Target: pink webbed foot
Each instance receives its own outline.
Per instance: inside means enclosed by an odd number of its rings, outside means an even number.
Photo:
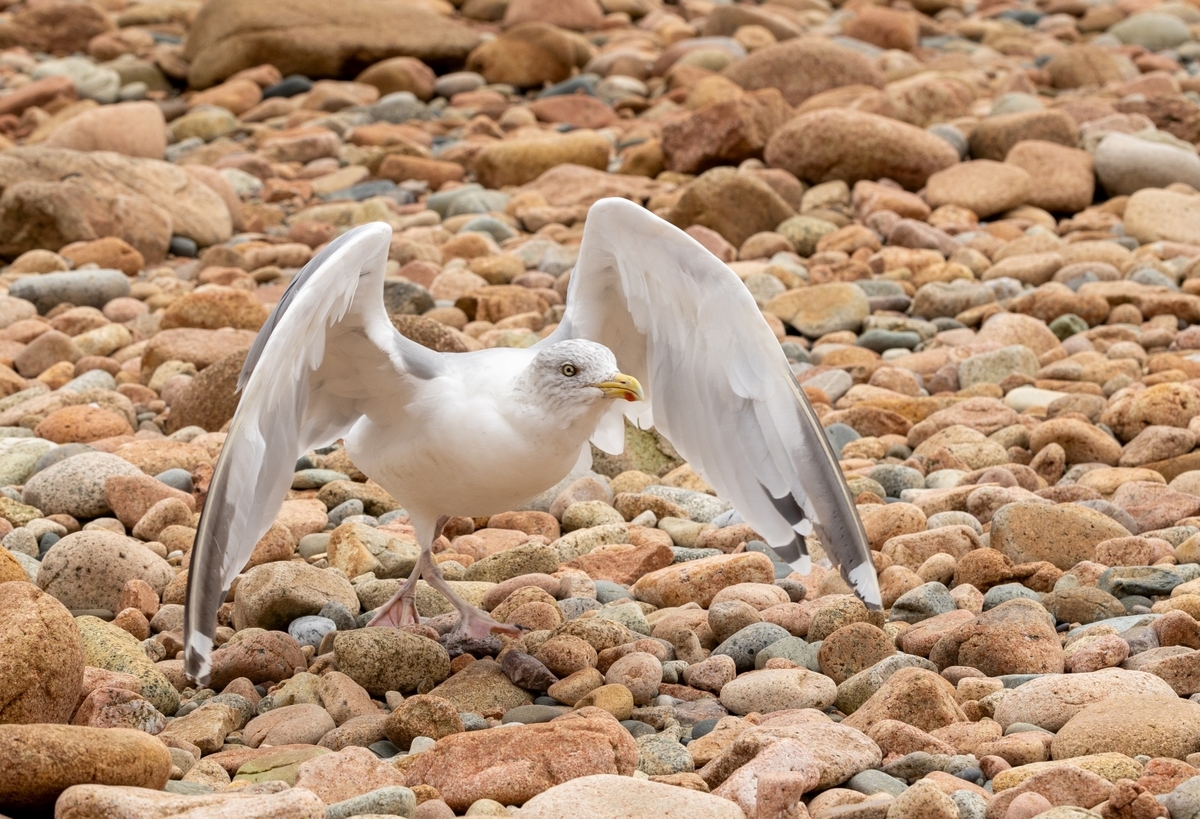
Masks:
[[[458,609],[460,616],[460,624],[459,629],[462,634],[470,639],[476,640],[481,639],[492,633],[501,634],[513,637],[520,637],[522,633],[521,629],[515,625],[502,623],[477,608],[464,604],[463,608]]]
[[[385,626],[396,627],[409,624],[418,624],[420,621],[415,599],[415,590],[407,590],[403,589],[390,600],[382,606],[367,626]]]

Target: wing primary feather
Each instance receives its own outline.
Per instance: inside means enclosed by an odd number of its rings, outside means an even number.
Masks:
[[[309,447],[330,443],[348,433],[353,424],[375,403],[404,404],[418,383],[441,372],[442,356],[403,337],[390,323],[383,305],[383,288],[391,230],[385,223],[373,223],[350,230],[323,249],[295,277],[252,345],[238,383],[242,394],[211,481],[190,558],[184,626],[185,673],[205,685],[209,680],[216,614],[237,574],[242,570],[256,544],[275,519],[290,486],[294,460]]]
[[[548,345],[567,338],[587,338],[611,348],[622,370],[641,380],[650,405],[630,414],[652,419],[680,453],[772,545],[808,568],[802,537],[812,530],[866,604],[877,607],[881,598],[866,537],[837,459],[815,414],[797,384],[779,344],[747,288],[730,269],[687,234],[626,199],[597,200],[588,214],[577,262],[570,278],[565,313],[557,329],[538,345]]]
[[[288,311],[301,289],[330,258],[355,237],[352,230],[335,239],[319,252],[294,276],[277,305],[259,331],[251,347],[239,377],[237,388],[242,390],[261,357],[263,352],[275,329]]]

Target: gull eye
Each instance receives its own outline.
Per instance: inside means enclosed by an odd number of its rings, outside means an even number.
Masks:
[[[577,373],[577,368],[572,364],[568,363],[561,366],[561,371],[564,376],[571,377],[575,376]]]

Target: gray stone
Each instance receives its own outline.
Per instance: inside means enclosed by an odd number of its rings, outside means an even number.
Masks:
[[[730,504],[711,495],[691,490],[657,485],[652,485],[645,488],[642,492],[663,498],[682,507],[686,510],[693,521],[703,523],[708,523],[721,514],[726,512],[731,508]]]
[[[950,796],[958,808],[959,819],[986,819],[987,801],[982,795],[963,789],[952,792]]]
[[[586,613],[592,611],[599,611],[604,605],[598,600],[593,598],[573,597],[558,601],[558,605],[566,620],[571,620],[576,619]],[[627,594],[624,596],[632,596]]]
[[[881,353],[887,350],[900,348],[913,349],[922,341],[920,337],[916,332],[900,331],[893,331],[878,329],[870,329],[863,333],[856,341],[856,345]]]
[[[801,666],[807,666],[806,660],[809,654],[814,654],[809,643],[799,637],[789,635],[774,642],[761,649],[755,656],[754,663],[755,669],[763,669],[767,661],[774,658],[781,658],[789,660]]]
[[[401,816],[410,819],[415,815],[416,805],[416,796],[410,788],[399,786],[388,786],[327,806],[325,814],[326,819],[345,819],[358,815],[381,814],[391,816]]]
[[[382,121],[400,124],[412,119],[427,120],[430,116],[427,106],[419,101],[411,92],[399,91],[384,96],[369,106],[364,106],[363,110],[376,122]]]
[[[1013,373],[1022,373],[1032,376],[1036,376],[1040,368],[1036,354],[1029,348],[1023,345],[1011,345],[994,351],[971,356],[960,363],[958,369],[959,387],[963,389],[979,383],[991,383],[998,384]]]
[[[56,445],[49,441],[35,438],[17,438],[0,438],[0,486],[22,485],[30,478],[40,458],[48,452],[54,449]]]
[[[910,623],[916,623],[937,615],[957,609],[956,603],[946,586],[939,582],[929,582],[909,591],[896,600],[890,612],[888,620]]]
[[[1117,597],[1132,595],[1154,596],[1169,595],[1175,587],[1195,578],[1198,573],[1196,564],[1185,564],[1171,569],[1143,566],[1114,567],[1106,570],[1097,581],[1097,588]]]
[[[25,485],[23,495],[24,502],[41,510],[45,514],[67,514],[79,518],[94,518],[109,514],[111,510],[103,492],[104,481],[113,476],[142,476],[143,472],[128,462],[112,454],[92,451],[79,454],[61,461],[33,475]]]
[[[1109,195],[1128,195],[1144,188],[1160,188],[1176,182],[1182,182],[1200,188],[1200,158],[1194,150],[1113,131],[1103,138],[1096,149],[1094,157],[1096,175]]]
[[[868,473],[868,477],[878,483],[884,488],[887,497],[899,498],[902,491],[906,489],[925,489],[925,476],[916,469],[897,464],[882,464],[875,467]]]
[[[983,610],[989,610],[1005,602],[1016,599],[1029,599],[1040,602],[1041,595],[1018,583],[1008,583],[995,586],[988,590],[984,595]]]
[[[672,736],[665,734],[650,734],[636,738],[638,753],[637,769],[650,776],[675,774],[694,771],[694,763],[686,748]]]
[[[1187,24],[1174,14],[1148,12],[1130,16],[1109,28],[1108,33],[1124,43],[1139,45],[1151,51],[1160,51],[1172,48],[1190,40],[1191,36]]]
[[[860,772],[852,777],[845,783],[844,787],[870,796],[879,793],[883,793],[893,796],[897,796],[905,791],[908,787],[907,783],[880,770],[869,769]]]
[[[40,313],[44,313],[60,303],[66,302],[80,306],[102,307],[113,299],[130,295],[130,278],[120,270],[89,269],[78,271],[53,273],[24,277],[13,284],[8,292],[10,296],[24,299],[33,303]]]
[[[121,76],[113,69],[100,65],[82,56],[72,56],[61,59],[48,60],[41,63],[34,69],[31,78],[35,80],[53,76],[65,76],[72,80],[80,97],[93,100],[102,104],[110,104],[117,101],[121,85]]]
[[[783,627],[772,623],[760,622],[744,627],[725,640],[712,651],[712,655],[722,655],[729,656],[734,660],[739,673],[751,670],[755,667],[756,657],[760,651],[778,641],[791,636]]]
[[[65,391],[80,393],[86,390],[96,388],[108,390],[115,390],[117,386],[115,379],[112,375],[101,369],[92,369],[66,383],[58,389]]]
[[[633,594],[628,588],[618,583],[607,580],[594,580],[596,595],[595,600],[602,604],[614,602],[623,599],[633,599]]]
[[[185,492],[191,493],[194,487],[190,473],[186,470],[179,468],[173,468],[165,471],[155,476],[157,480],[167,485]]]
[[[337,624],[331,619],[315,615],[307,615],[296,619],[289,624],[287,631],[301,646],[308,645],[315,649],[319,648],[322,640],[326,634],[337,629]]]

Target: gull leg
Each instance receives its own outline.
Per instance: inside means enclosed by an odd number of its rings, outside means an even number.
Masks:
[[[438,519],[429,543],[421,543],[421,553],[409,577],[393,596],[379,610],[367,626],[397,626],[409,624],[418,624],[420,621],[415,598],[417,582],[432,568],[436,570],[432,557],[432,544],[440,536],[445,525],[449,519],[446,515]]]
[[[440,569],[430,558],[428,571],[422,575],[429,585],[445,596],[458,612],[460,616],[460,631],[472,639],[480,639],[491,633],[501,633],[515,637],[521,634],[520,629],[513,625],[499,622],[486,613],[466,602],[453,592],[443,577]]]
[[[419,623],[419,616],[417,612],[415,597],[416,582],[421,578],[422,566],[420,559],[408,578],[398,590],[378,611],[373,619],[369,622],[368,626],[396,626]],[[423,548],[422,553],[422,559],[428,550]]]

